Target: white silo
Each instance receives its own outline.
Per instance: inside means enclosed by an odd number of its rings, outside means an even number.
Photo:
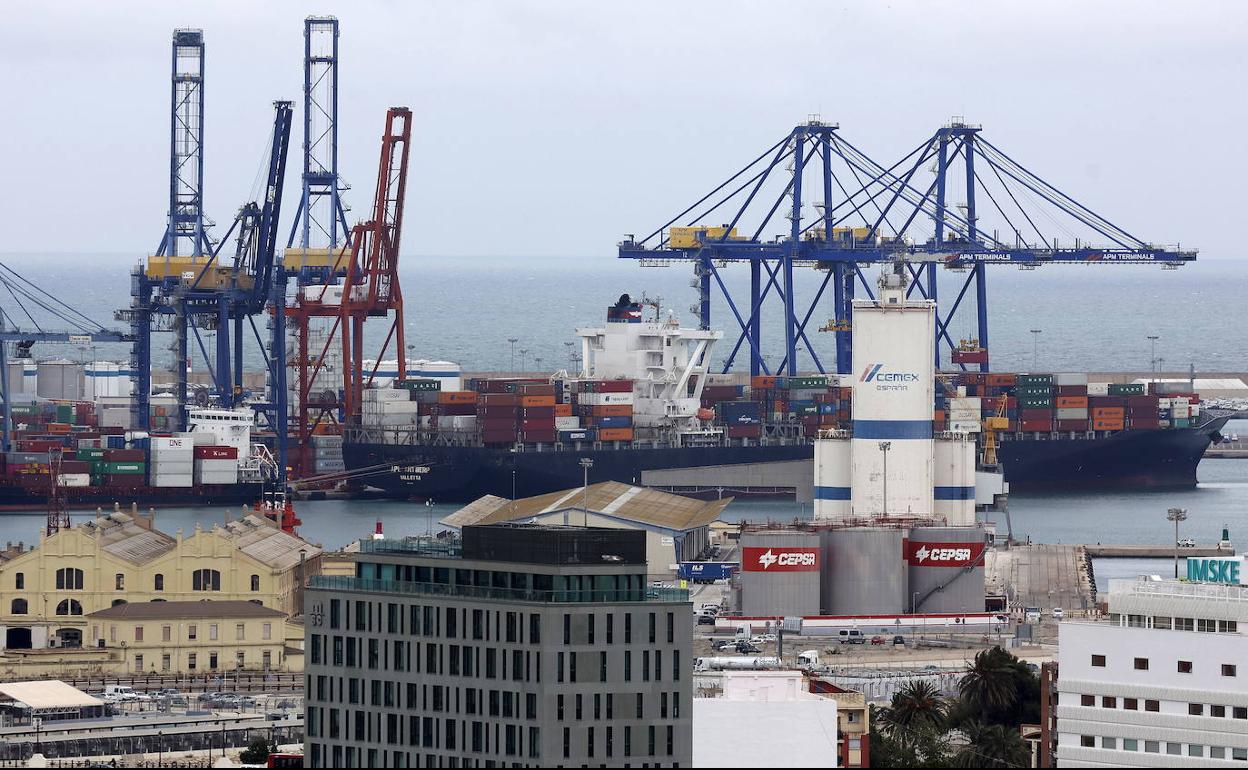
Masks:
[[[846,435],[838,431],[827,431],[814,441],[814,466],[813,515],[816,520],[843,520],[851,517],[851,442]]]
[[[934,512],[937,518],[943,519],[951,526],[967,526],[975,524],[976,444],[972,437],[964,433],[949,433],[938,436],[934,442]]]
[[[933,484],[934,324],[934,302],[905,300],[906,279],[901,273],[891,272],[881,277],[878,300],[854,302],[852,327],[853,365],[856,379],[853,391],[852,502],[854,517],[899,516],[927,516],[933,513]]]

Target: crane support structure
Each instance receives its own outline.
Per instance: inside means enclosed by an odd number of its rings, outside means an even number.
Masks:
[[[936,362],[948,348],[953,365],[989,370],[986,266],[1003,264],[1028,269],[1051,263],[1102,264],[1158,264],[1170,269],[1196,259],[1196,251],[1149,243],[1116,225],[1048,183],[983,137],[981,129],[955,118],[890,167],[877,163],[840,134],[836,125],[813,120],[798,126],[736,173],[640,240],[631,236],[618,245],[618,256],[649,266],[667,266],[676,261],[693,263],[698,300],[694,308],[702,328],[710,328],[713,287],[717,289],[740,331],[723,368],[727,373],[744,348],[751,374],[798,373],[797,356],[804,350],[818,372],[850,372],[852,305],[858,290],[874,300],[872,283],[863,273],[873,264],[902,261],[912,280],[907,291],[937,303]],[[810,325],[831,285],[831,319],[825,329],[835,333],[836,360],[825,367],[809,337]],[[782,317],[784,348],[773,369],[764,350],[761,319],[765,308],[778,304]],[[723,278],[722,269],[739,261],[750,265],[749,297],[734,297]],[[823,274],[809,304],[797,303],[794,268],[811,266]],[[971,345],[953,340],[952,324],[959,311],[970,313],[973,304],[975,339]],[[951,303],[937,296],[940,270],[965,274]],[[767,233],[779,211],[790,221],[780,232]],[[1039,224],[1058,229],[1066,241]]]

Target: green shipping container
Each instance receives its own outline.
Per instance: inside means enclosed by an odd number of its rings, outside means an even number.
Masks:
[[[32,404],[13,404],[10,410],[12,416],[21,416],[26,417],[31,416],[35,416],[39,414],[38,408]]]
[[[106,449],[102,448],[78,448],[77,453],[78,459],[83,460],[102,460],[105,455]]]
[[[136,462],[104,462],[102,464],[104,473],[110,475],[133,474],[144,474],[146,471],[146,463]]]
[[[790,390],[805,389],[823,389],[827,387],[827,381],[826,377],[820,376],[811,376],[809,377],[796,377],[788,379],[788,386]]]
[[[74,423],[75,411],[73,405],[60,404],[56,406],[56,422],[65,423]]]
[[[410,391],[440,391],[441,387],[441,380],[419,379],[409,379],[397,383],[396,387]]]
[[[1110,383],[1108,387],[1108,391],[1109,395],[1145,395],[1147,392],[1145,384],[1114,384]]]

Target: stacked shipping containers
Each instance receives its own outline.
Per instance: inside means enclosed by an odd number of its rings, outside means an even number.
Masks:
[[[151,467],[150,482],[153,487],[190,487],[194,485],[194,441],[188,437],[152,437],[150,460]]]
[[[629,379],[582,380],[573,383],[573,394],[577,414],[583,428],[592,428],[597,441],[610,441],[631,442],[634,438],[633,418],[634,404],[634,381]]]

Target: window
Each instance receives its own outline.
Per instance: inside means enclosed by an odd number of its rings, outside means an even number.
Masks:
[[[16,590],[24,590],[25,586],[24,573],[19,572],[15,574],[15,586],[14,586]]]
[[[218,639],[218,628],[217,624],[209,624],[209,639],[214,641]]]
[[[1221,634],[1227,632],[1234,633],[1238,631],[1237,621],[1231,620],[1218,620],[1218,630]]]
[[[154,576],[154,591],[164,591],[164,575],[159,573]]]
[[[115,573],[115,590],[119,591],[124,590],[125,578],[124,573]]]
[[[1181,660],[1177,662],[1177,672],[1180,673],[1188,674],[1192,673],[1193,667],[1192,662]]]
[[[1225,706],[1219,705],[1210,705],[1210,715],[1214,717],[1223,718],[1226,716]]]
[[[170,654],[163,654],[161,663],[162,671],[170,671],[171,667],[171,658]]]
[[[1091,665],[1094,667],[1106,667],[1106,657],[1103,655],[1097,655],[1095,654],[1091,656]]]
[[[1195,757],[1204,757],[1204,745],[1189,744],[1188,749],[1188,755]]]
[[[1159,701],[1155,700],[1145,700],[1145,711],[1150,712],[1159,712]]]
[[[188,654],[188,671],[195,671],[197,667],[197,654],[192,652]]]
[[[1209,754],[1210,758],[1217,759],[1225,759],[1225,747],[1214,746],[1210,747]]]
[[[1196,716],[1202,716],[1204,712],[1203,704],[1193,703],[1189,703],[1188,714]]]
[[[1215,620],[1209,619],[1197,619],[1197,631],[1200,632],[1213,633],[1217,631],[1217,625]]]
[[[197,639],[197,625],[188,625],[188,639],[193,641]]]
[[[11,601],[11,614],[18,615],[23,615],[28,613],[28,603],[26,599],[18,598]]]
[[[1122,748],[1126,751],[1138,751],[1138,743],[1137,739],[1132,739],[1124,738]]]
[[[1174,622],[1174,629],[1182,631],[1194,631],[1194,620],[1190,618],[1175,617]]]
[[[56,571],[56,586],[57,590],[82,590],[84,582],[83,579],[83,570],[75,568],[61,568]]]
[[[1160,745],[1158,741],[1146,740],[1145,745],[1144,751],[1147,753],[1160,753]]]
[[[236,668],[240,669],[244,667],[245,659],[245,652],[240,650],[236,652],[236,658],[235,662]]]
[[[123,599],[113,599],[110,606],[118,606],[122,605],[127,604],[127,600]]]
[[[220,571],[206,568],[193,571],[192,589],[196,591],[220,591]]]
[[[263,669],[267,671],[271,668],[272,654],[270,650],[265,650],[262,654],[262,665]]]
[[[250,577],[250,589],[252,592],[256,592],[260,591],[260,576],[257,574],[252,574]]]
[[[1085,694],[1081,696],[1081,706],[1090,707],[1095,706],[1095,696]]]
[[[1123,703],[1123,708],[1126,710],[1138,710],[1138,700],[1134,698],[1124,698]]]
[[[67,599],[60,602],[56,607],[55,614],[59,616],[74,615],[82,615],[83,611],[81,605],[77,600]]]
[[[1166,747],[1166,753],[1169,755],[1182,755],[1182,744],[1174,742],[1167,742]]]
[[[1233,677],[1237,676],[1237,667],[1233,664],[1222,664],[1221,668],[1222,676],[1225,677]]]
[[[1112,737],[1102,737],[1101,742],[1101,748],[1106,749],[1117,749],[1117,739]]]
[[[218,653],[212,651],[209,655],[209,668],[212,670],[216,670],[218,667]],[[335,711],[332,713],[336,713],[336,709]]]
[[[134,638],[136,642],[140,642],[144,640],[144,630],[143,626],[136,626],[134,629]]]
[[[262,640],[270,640],[272,636],[272,623],[266,623],[262,625]],[[396,651],[397,650],[402,648],[396,647]]]
[[[236,625],[236,640],[245,640],[245,624],[240,623]],[[377,640],[369,640],[374,642]]]
[[[1172,618],[1168,616],[1155,616],[1153,620],[1153,628],[1161,630],[1168,630],[1172,628]]]
[[[162,639],[163,642],[167,642],[171,641],[171,637],[172,627],[169,625],[162,625],[161,629]]]
[[[1149,659],[1145,658],[1134,658],[1134,670],[1149,670]]]
[[[1233,707],[1233,718],[1238,719],[1248,719],[1248,707]]]
[[[1117,708],[1117,701],[1116,697],[1106,696],[1102,696],[1102,707],[1105,708],[1112,709]]]

